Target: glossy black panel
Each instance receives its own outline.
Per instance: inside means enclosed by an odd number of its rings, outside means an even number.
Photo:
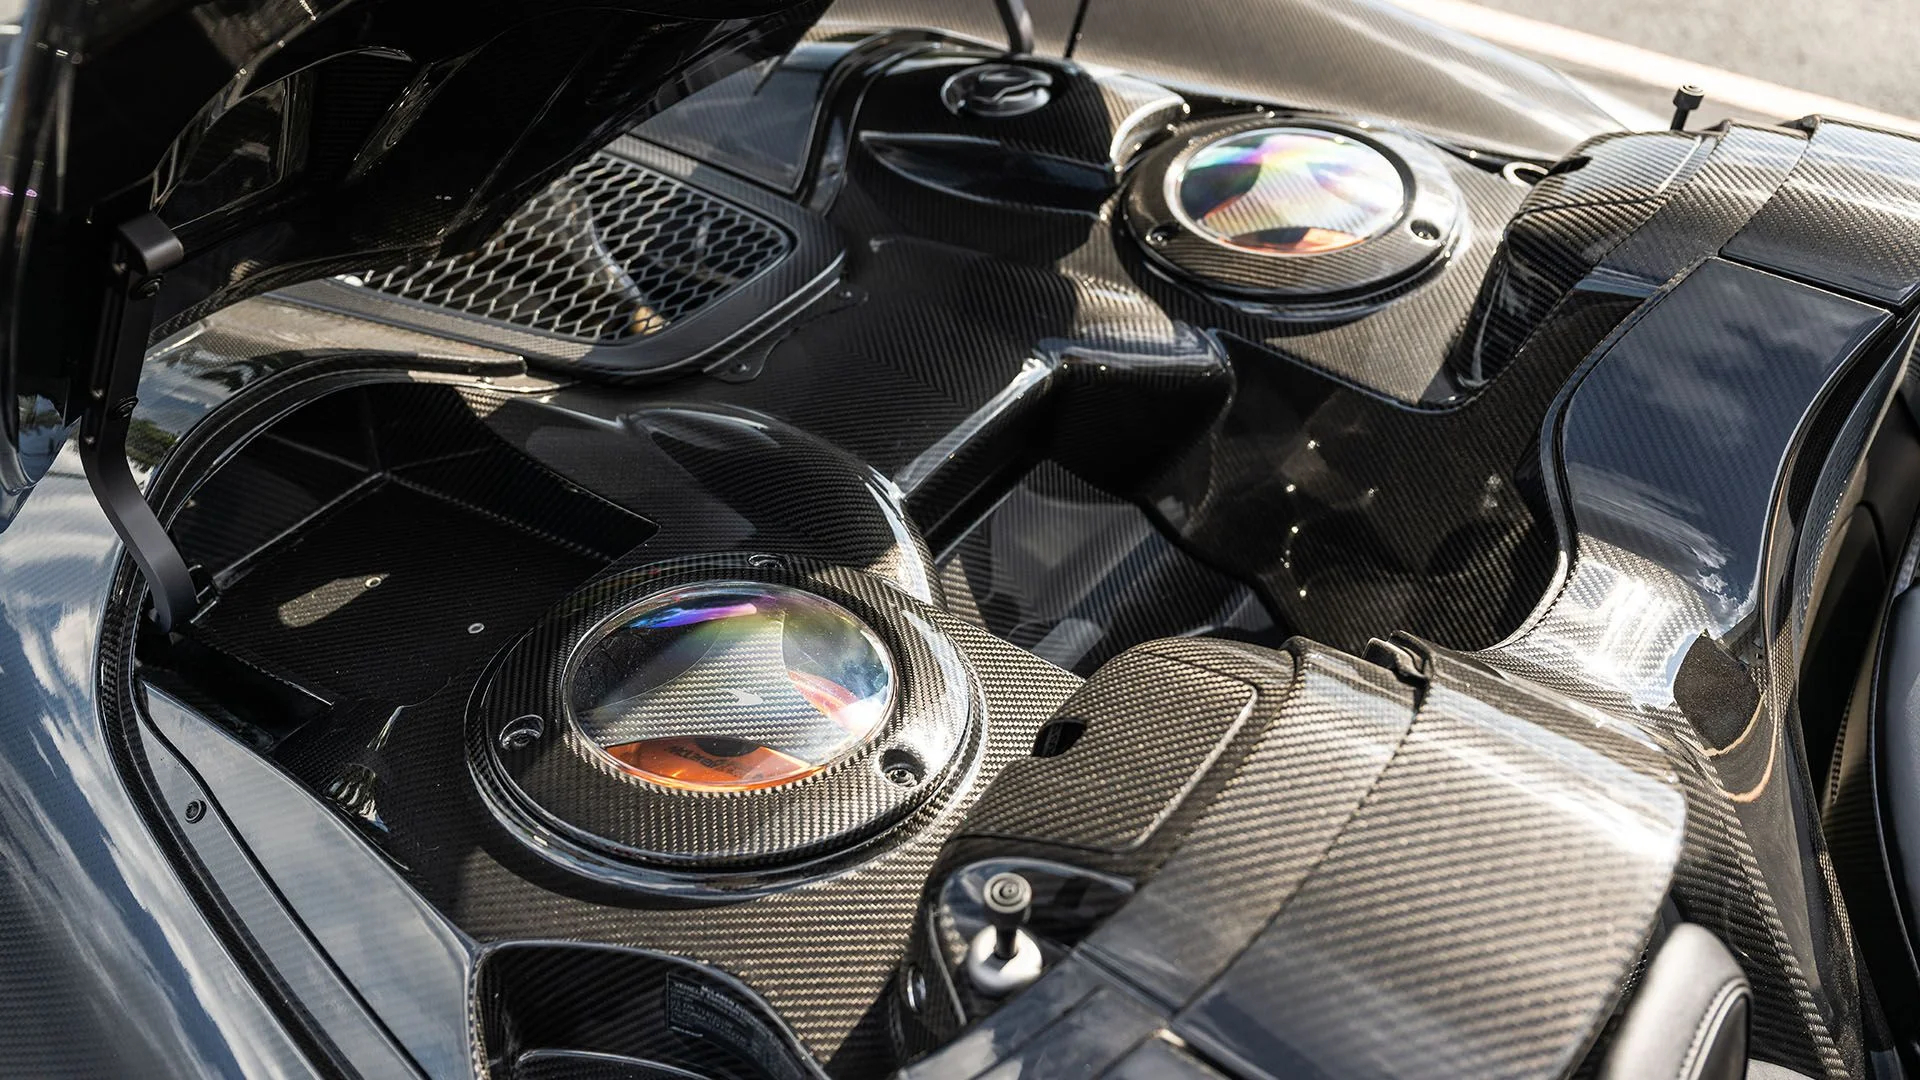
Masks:
[[[1787,452],[1811,402],[1890,318],[1885,311],[1798,283],[1718,260],[1708,260],[1642,317],[1583,380],[1561,426],[1561,447],[1576,526],[1582,534],[1655,560],[1701,596],[1716,637],[1756,614],[1771,496]]]
[[[269,878],[279,899],[325,952],[399,1046],[431,1077],[459,1076],[470,1056],[465,1023],[471,942],[427,906],[394,867],[357,842],[352,826],[242,743],[170,697],[158,692],[147,695],[145,717],[154,732],[177,748],[205,786],[210,805],[231,823],[240,841]],[[324,996],[306,1008],[325,1009]]]

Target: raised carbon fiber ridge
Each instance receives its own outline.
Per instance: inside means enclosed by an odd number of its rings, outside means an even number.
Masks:
[[[1183,845],[1162,864],[1135,868],[1145,886],[1038,986],[912,1070],[912,1076],[947,1077],[1033,1066],[1048,1056],[1046,1031],[1077,1045],[1076,1000],[1096,1000],[1123,985],[1161,1011],[1166,1027],[1210,1061],[1240,1076],[1554,1076],[1572,1066],[1605,1020],[1652,927],[1681,847],[1685,802],[1661,748],[1637,729],[1554,693],[1444,653],[1431,653],[1423,686],[1406,685],[1385,669],[1295,639],[1283,655],[1222,642],[1161,641],[1130,650],[1082,689],[1080,704],[1154,675],[1159,666],[1129,661],[1169,658],[1263,688],[1255,719],[1264,732],[1199,814],[1181,825]],[[1151,753],[1128,765],[1099,752],[1075,762],[1079,745],[1041,762],[1068,788],[1153,764]],[[982,837],[970,823],[947,857],[1040,852],[1048,835]],[[1117,866],[1099,853],[1055,846],[1048,857],[1080,866]]]
[[[1669,883],[1682,838],[1683,801],[1660,751],[1631,727],[1445,656],[1434,656],[1430,683],[1407,735],[1353,817],[1272,923],[1224,974],[1178,1016],[1174,1028],[1187,1041],[1250,1076],[1325,1075],[1527,1077],[1559,1075],[1570,1068],[1607,1016],[1624,977],[1636,961]]]
[[[1529,191],[1515,215],[1504,227],[1501,252],[1494,258],[1475,304],[1472,332],[1457,343],[1450,361],[1460,383],[1470,389],[1481,387],[1504,371],[1524,341],[1575,283],[1639,230],[1720,151],[1717,138],[1678,132],[1621,133],[1590,140]]]
[[[1910,208],[1920,202],[1920,144],[1905,136],[1817,117],[1806,150],[1773,197],[1722,250],[1729,257],[1893,306],[1906,307],[1920,292],[1920,231],[1913,227]]]
[[[1804,133],[1787,127],[1767,128],[1731,123],[1705,161],[1689,181],[1678,187],[1643,227],[1618,245],[1599,265],[1606,273],[1632,276],[1652,289],[1704,253],[1721,249],[1773,195],[1808,146]]]
[[[1185,1003],[1211,981],[1292,896],[1349,821],[1394,754],[1413,717],[1414,691],[1376,665],[1316,647],[1294,648],[1294,671],[1248,651],[1188,647],[1189,663],[1207,663],[1233,671],[1259,671],[1261,684],[1286,686],[1266,708],[1271,714],[1261,740],[1151,883],[1088,939],[1087,949],[1126,968],[1129,979],[1172,1007]]]
[[[1050,725],[1084,725],[1084,730],[1062,756],[1021,759],[1005,767],[967,821],[968,836],[1042,837],[1065,846],[1117,853],[1136,849],[1146,841],[1198,779],[1219,759],[1254,712],[1260,696],[1256,687],[1203,662],[1197,664],[1142,648],[1118,656],[1062,705]]]

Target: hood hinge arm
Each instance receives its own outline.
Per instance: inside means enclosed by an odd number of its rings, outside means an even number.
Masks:
[[[79,453],[87,479],[113,527],[141,571],[152,594],[155,623],[164,633],[178,620],[191,617],[198,604],[197,591],[184,558],[147,501],[127,462],[126,445],[162,273],[182,261],[184,250],[174,233],[156,216],[147,212],[125,223],[115,233],[110,282],[106,291],[80,425]]]

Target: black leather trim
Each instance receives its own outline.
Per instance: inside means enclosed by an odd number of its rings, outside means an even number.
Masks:
[[[1741,1080],[1746,1075],[1750,993],[1746,977],[1726,947],[1707,930],[1692,924],[1679,924],[1668,934],[1647,970],[1602,1065],[1599,1080]]]

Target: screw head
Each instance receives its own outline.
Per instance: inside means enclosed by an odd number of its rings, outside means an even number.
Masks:
[[[512,751],[524,749],[540,739],[545,729],[544,718],[536,714],[527,714],[516,718],[505,726],[500,733],[499,742],[503,750]]]
[[[162,280],[159,276],[147,280],[138,285],[135,291],[135,296],[140,299],[150,299],[156,296],[161,288]]]
[[[195,799],[189,801],[184,808],[184,816],[188,823],[198,823],[203,819],[206,813],[206,804],[201,800]]]

